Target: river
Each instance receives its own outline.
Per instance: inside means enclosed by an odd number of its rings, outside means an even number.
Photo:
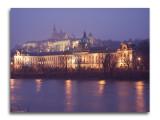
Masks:
[[[130,81],[132,80],[91,80],[93,79],[80,80],[72,79],[74,80],[54,79],[10,79],[10,106],[11,112],[149,112],[149,83],[142,80]]]

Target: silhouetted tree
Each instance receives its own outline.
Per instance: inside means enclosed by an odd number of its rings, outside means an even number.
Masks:
[[[81,59],[78,55],[77,59],[76,63],[77,61],[77,69],[78,71],[81,70]]]
[[[141,58],[141,65],[142,63],[146,70],[149,70],[149,56],[150,58],[149,52],[150,48],[149,47],[149,39],[145,39],[147,40],[143,40],[140,42],[139,43],[136,48],[136,50],[137,56],[141,56],[142,60]]]
[[[127,71],[129,69],[132,62],[129,57],[130,56],[125,56],[123,59],[123,60],[127,67]]]
[[[111,74],[114,70],[116,66],[117,60],[116,56],[112,54],[106,54],[104,60],[103,62],[102,60],[104,73],[109,72],[107,73],[111,72]]]

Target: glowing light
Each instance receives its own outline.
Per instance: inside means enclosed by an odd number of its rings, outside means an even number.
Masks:
[[[41,91],[42,81],[41,79],[36,79],[36,91],[39,92]]]
[[[136,81],[136,88],[139,93],[141,93],[143,91],[144,83],[142,81],[138,81],[137,83]]]
[[[101,96],[104,92],[104,90],[106,82],[105,80],[101,80],[99,81],[98,82],[98,95],[100,95]]]
[[[143,95],[144,91],[143,93],[144,89],[144,82],[142,81],[138,81],[138,83],[137,81],[135,85],[136,91],[136,108],[138,112],[140,112],[144,111],[144,93]]]
[[[105,85],[106,84],[105,80],[100,80],[98,83],[101,85]]]
[[[75,62],[75,57],[73,57],[72,60],[72,64],[76,63]]]
[[[140,61],[141,61],[141,57],[138,57],[137,60]]]
[[[72,96],[72,81],[70,80],[66,80],[65,82],[65,86],[66,90],[65,88],[66,94],[66,110],[68,111],[72,111],[72,101],[73,103]]]
[[[69,86],[71,85],[71,80],[66,80],[66,85]]]
[[[13,89],[15,88],[15,81],[16,80],[12,79],[10,81],[10,88]]]

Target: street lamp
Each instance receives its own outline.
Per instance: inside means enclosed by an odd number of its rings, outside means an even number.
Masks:
[[[140,71],[141,61],[141,57],[137,57],[138,63],[138,68]]]
[[[139,57],[136,59],[140,62],[141,61],[141,57]]]

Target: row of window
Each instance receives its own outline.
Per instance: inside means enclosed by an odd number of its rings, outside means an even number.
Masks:
[[[39,63],[46,63],[50,64],[54,62],[55,63],[67,61],[67,63],[71,63],[71,64],[80,62],[83,63],[93,63],[91,64],[98,63],[102,63],[103,57],[101,56],[78,56],[77,58],[77,56],[73,58],[72,56],[57,56],[41,57],[42,58],[36,57],[27,57],[29,56],[22,58],[16,58],[15,61],[17,64],[26,63],[36,63],[34,64]]]

